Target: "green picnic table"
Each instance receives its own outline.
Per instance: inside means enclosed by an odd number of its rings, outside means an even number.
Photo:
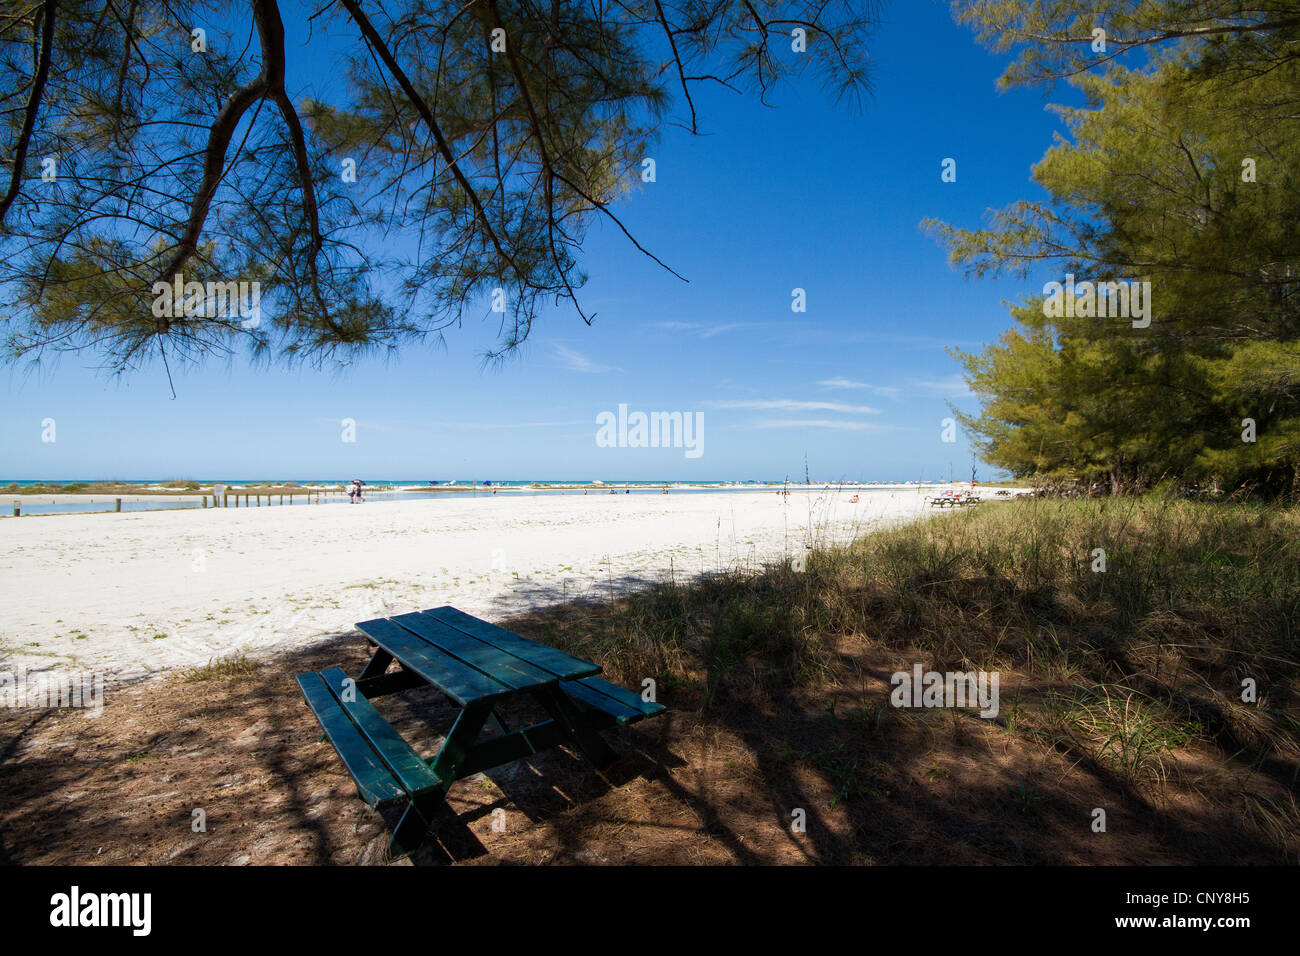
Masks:
[[[598,677],[600,666],[539,643],[446,605],[435,609],[361,622],[355,625],[376,649],[356,679],[346,677],[339,667],[297,675],[296,680],[322,728],[354,780],[361,799],[376,809],[400,805],[404,809],[389,842],[394,857],[412,853],[431,831],[434,815],[453,781],[562,744],[569,745],[601,769],[617,756],[600,736],[601,729],[630,724],[663,711],[664,707]],[[438,753],[427,760],[419,755],[369,702],[376,697],[427,686],[437,688],[461,708]],[[509,729],[501,712],[521,697],[537,702],[551,719],[515,730]],[[485,725],[490,725],[496,735],[479,740]]]

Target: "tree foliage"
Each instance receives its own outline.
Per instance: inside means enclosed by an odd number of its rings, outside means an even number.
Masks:
[[[8,0],[0,5],[0,107],[10,171],[0,201],[0,285],[7,293],[6,340],[9,358],[36,358],[51,350],[88,351],[119,372],[158,355],[194,360],[247,343],[256,353],[325,360],[443,332],[501,289],[499,355],[521,344],[547,301],[566,301],[583,317],[579,256],[586,231],[600,217],[627,231],[611,206],[633,183],[649,146],[673,115],[697,132],[694,92],[704,83],[765,93],[789,74],[812,69],[842,96],[866,89],[868,0],[703,0],[608,2],[509,0],[325,0],[298,8],[314,42],[326,43],[334,60],[331,75],[302,69],[298,50],[286,50],[286,28],[277,0],[248,0],[240,5],[179,0]],[[157,315],[158,291],[181,276],[185,282],[259,282],[261,315],[256,323],[198,301],[183,314]],[[791,30],[806,31],[807,53],[791,53]],[[345,159],[355,164],[355,182],[342,173]]]
[[[972,28],[981,40],[996,51],[1016,54],[1001,80],[1004,87],[1054,81],[1105,68],[1134,55],[1146,54],[1153,60],[1172,55],[1192,56],[1200,76],[1256,74],[1300,57],[1300,5],[1291,0],[1170,0],[956,0],[952,4],[956,20]]]
[[[1086,94],[1086,108],[1057,108],[1069,131],[1034,168],[1034,180],[1049,194],[1046,202],[1023,201],[991,214],[986,229],[965,229],[930,221],[924,225],[949,248],[953,261],[975,275],[1008,273],[1104,282],[1150,282],[1151,324],[1138,328],[1126,317],[1048,315],[1047,288],[1012,308],[1016,327],[978,353],[956,353],[983,405],[978,416],[962,416],[987,461],[1016,473],[1104,483],[1116,491],[1150,486],[1163,478],[1251,487],[1277,494],[1296,490],[1300,451],[1300,131],[1300,59],[1271,54],[1268,69],[1246,68],[1265,50],[1277,52],[1277,37],[1268,31],[1236,39],[1240,56],[1231,60],[1226,39],[1210,48],[1201,39],[1137,70],[1116,65],[1079,73],[1069,81]],[[1147,31],[1199,30],[1207,24],[1201,12],[1224,5],[1168,3],[1156,6],[1184,11],[1184,19],[1147,20]],[[1016,67],[1026,75],[1045,72],[1050,45]],[[1277,23],[1284,21],[1281,5],[1264,6]],[[1059,4],[1077,13],[1088,4]],[[1049,26],[1036,20],[1026,34]]]

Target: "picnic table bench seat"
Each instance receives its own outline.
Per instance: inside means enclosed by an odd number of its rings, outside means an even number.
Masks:
[[[422,612],[363,622],[356,625],[376,650],[355,681],[336,668],[297,675],[296,680],[309,706],[355,782],[359,796],[376,810],[401,804],[405,808],[389,843],[394,856],[410,854],[431,830],[433,815],[453,781],[561,744],[569,744],[599,768],[616,757],[597,731],[631,724],[664,711],[664,706],[596,676],[600,667],[446,606]],[[371,698],[423,686],[434,686],[460,706],[460,713],[435,757],[423,759],[370,703]],[[501,704],[526,696],[542,706],[551,719],[511,731],[500,713]],[[479,740],[484,725],[493,727],[496,736]]]
[[[322,672],[298,675],[296,679],[309,705],[355,781],[362,799],[372,807],[384,807],[408,799],[412,795],[438,787],[442,782],[364,696],[346,693],[346,678],[341,669],[333,668]]]
[[[640,695],[597,677],[590,677],[562,685],[561,689],[585,709],[600,712],[614,725],[625,726],[657,714],[665,709],[661,703],[644,701]]]

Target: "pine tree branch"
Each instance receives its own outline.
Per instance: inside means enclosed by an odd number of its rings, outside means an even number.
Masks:
[[[50,69],[57,4],[56,0],[46,0],[42,5],[40,50],[36,72],[24,116],[24,122],[15,148],[9,186],[0,202],[0,230],[2,230],[6,215],[20,192],[26,158]]]

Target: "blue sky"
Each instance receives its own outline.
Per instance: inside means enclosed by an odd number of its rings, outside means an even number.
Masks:
[[[836,104],[811,80],[776,91],[772,108],[715,88],[698,91],[702,137],[669,127],[653,152],[658,178],[621,202],[619,215],[642,243],[691,281],[685,284],[644,257],[610,226],[593,227],[582,262],[591,279],[580,295],[593,327],[563,307],[546,312],[518,357],[485,369],[479,356],[495,339],[495,324],[470,320],[441,346],[409,345],[396,360],[361,361],[338,374],[305,368],[251,367],[242,358],[174,372],[176,398],[158,366],[110,380],[89,359],[66,356],[41,372],[5,371],[0,477],[23,479],[372,477],[414,479],[802,479],[805,457],[814,479],[873,479],[970,477],[970,451],[961,433],[954,445],[939,438],[947,400],[974,410],[947,347],[977,348],[1010,325],[1004,301],[1019,297],[1032,283],[966,279],[948,266],[944,251],[917,229],[926,216],[973,227],[988,209],[1042,195],[1029,176],[1060,127],[1040,90],[999,93],[994,85],[1005,64],[953,23],[946,2],[886,2],[874,42],[874,93],[857,110]],[[624,403],[634,410],[703,413],[703,455],[688,459],[681,448],[607,448],[596,444],[596,416]],[[297,48],[289,56],[328,68],[313,48]],[[957,159],[957,182],[939,179],[944,157]],[[790,310],[794,288],[806,289],[807,312]],[[55,419],[57,441],[41,442],[44,419]],[[355,420],[355,443],[341,440],[344,418]]]

